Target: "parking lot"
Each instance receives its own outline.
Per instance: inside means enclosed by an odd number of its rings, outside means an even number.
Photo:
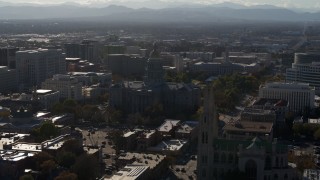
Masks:
[[[195,154],[190,156],[181,158],[176,161],[178,161],[176,165],[174,165],[170,168],[171,170],[175,175],[178,179],[184,179],[182,180],[189,179],[196,179],[196,174],[197,162]]]
[[[111,167],[114,162],[115,155],[116,151],[112,148],[113,146],[112,142],[108,138],[108,132],[111,130],[107,128],[101,129],[96,129],[90,128],[88,129],[82,129],[83,139],[83,145],[85,146],[89,146],[98,147],[98,146],[102,148],[102,153],[103,161],[105,162],[106,166],[106,168]]]

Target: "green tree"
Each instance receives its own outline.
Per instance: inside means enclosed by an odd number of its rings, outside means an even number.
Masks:
[[[123,131],[119,130],[112,130],[114,131],[110,131],[108,135],[111,140],[115,145],[115,149],[117,153],[119,153],[121,149],[122,150],[123,150],[125,146],[126,141],[125,140]]]
[[[22,176],[18,179],[21,180],[34,180],[33,176],[29,174],[26,174]]]
[[[75,163],[76,159],[76,155],[74,153],[70,152],[61,152],[57,154],[57,161],[59,165],[65,167],[65,168],[69,168]]]
[[[320,128],[318,128],[314,133],[314,139],[316,140],[320,140]]]
[[[59,176],[58,176],[53,180],[77,180],[78,178],[77,174],[66,171],[64,171],[60,173]]]
[[[40,166],[41,168],[42,173],[45,174],[51,174],[52,170],[54,170],[57,166],[56,162],[55,161],[51,159],[51,160],[44,161]]]
[[[75,163],[72,168],[74,172],[78,175],[79,180],[89,180],[94,179],[98,176],[99,170],[99,164],[98,159],[91,155],[83,154],[79,157],[78,157]]]

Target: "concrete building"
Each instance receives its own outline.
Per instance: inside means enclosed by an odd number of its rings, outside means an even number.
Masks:
[[[81,100],[83,99],[82,90],[82,84],[75,78],[69,75],[57,74],[52,77],[54,78],[46,79],[41,85],[42,89],[47,89],[57,91],[61,92],[60,93],[60,97],[63,98],[68,99]]]
[[[25,89],[34,86],[39,86],[45,79],[50,78],[55,74],[64,74],[66,71],[66,65],[65,56],[60,49],[39,49],[35,50],[18,51],[16,54],[16,66],[18,77],[18,81],[21,89]]]
[[[319,94],[320,92],[320,78],[319,80],[320,72],[320,53],[296,53],[294,58],[294,62],[292,65],[292,67],[287,69],[286,72],[286,81],[289,82],[308,83],[311,85],[309,86],[314,86],[317,94]]]
[[[126,152],[128,153],[122,153],[116,161],[117,166],[119,167],[123,167],[130,164],[131,165],[144,165],[149,167],[149,177],[145,179],[158,179],[156,178],[162,176],[162,174],[166,172],[167,168],[167,159],[166,155],[156,154],[135,153]]]
[[[124,76],[136,75],[137,76],[143,76],[144,74],[147,60],[146,58],[132,55],[122,54],[110,54],[105,62],[106,65],[110,71],[114,74],[118,74]]]
[[[191,72],[195,72],[196,73],[201,72],[206,73],[212,75],[223,75],[230,74],[238,72],[242,72],[244,71],[244,67],[242,65],[230,63],[230,62],[217,63],[209,62],[211,63],[199,62],[198,63],[192,64],[189,68]]]
[[[259,89],[259,97],[261,98],[274,99],[283,99],[287,101],[288,101],[289,105],[288,107],[290,112],[291,111],[297,113],[302,112],[306,108],[314,108],[315,90],[314,88],[309,86],[309,84],[297,83],[283,83],[275,82],[273,83],[266,83],[265,85],[261,85]]]
[[[19,49],[20,48],[10,47],[2,47],[4,48],[0,48],[0,66],[7,66],[11,69],[15,69],[16,67],[15,59],[16,55],[16,53]]]
[[[16,91],[18,86],[17,79],[17,74],[15,69],[10,69],[6,66],[0,66],[0,93],[5,93],[14,92]]]
[[[144,180],[149,178],[150,176],[149,170],[149,166],[143,165],[127,165],[122,169],[109,178],[105,178],[103,179],[118,180]]]
[[[118,108],[127,113],[143,112],[147,109],[155,105],[161,105],[166,113],[183,113],[187,111],[194,111],[199,106],[200,98],[200,88],[192,84],[177,83],[165,82],[164,77],[164,70],[162,66],[162,59],[158,57],[160,53],[157,52],[147,61],[145,81],[136,81],[124,82],[117,84],[113,85],[110,89],[110,105],[116,108]]]
[[[54,105],[59,102],[60,98],[60,93],[59,91],[55,91],[46,89],[37,89],[35,93],[31,94],[21,94],[20,96],[20,100],[25,101],[39,101],[44,109],[49,109],[53,107],[53,105]]]
[[[224,179],[226,176],[235,171],[239,171],[244,173],[247,179],[253,180],[274,179],[290,179],[298,177],[294,170],[289,166],[287,157],[288,150],[286,145],[281,145],[276,139],[272,141],[269,139],[256,137],[251,140],[246,139],[233,139],[233,137],[224,138],[219,132],[218,118],[214,99],[213,87],[208,87],[204,89],[204,112],[202,118],[199,123],[199,131],[197,165],[197,179],[202,180],[217,180]],[[254,131],[260,130],[260,127],[252,127],[251,122],[248,127]],[[270,130],[270,127],[267,127],[262,130]],[[244,128],[239,128],[242,132]],[[237,128],[237,126],[232,126]]]
[[[320,178],[320,170],[316,169],[305,169],[303,173],[303,177],[302,180],[319,180]]]

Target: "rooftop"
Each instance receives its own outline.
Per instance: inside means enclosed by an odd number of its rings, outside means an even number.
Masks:
[[[118,159],[120,160],[135,161],[131,164],[138,165],[140,165],[149,166],[151,170],[152,169],[155,168],[158,164],[162,162],[166,157],[165,155],[155,154],[151,154],[133,153],[123,153],[122,155],[121,153]]]
[[[277,107],[284,107],[288,105],[288,101],[280,99],[270,99],[264,98],[260,98],[254,102],[253,105],[253,106],[258,105],[256,106],[267,105],[271,105]]]
[[[154,151],[179,151],[187,142],[186,140],[172,139],[171,140],[163,141],[156,146],[154,147],[150,147],[149,150]]]
[[[266,133],[264,134],[271,133],[273,127],[273,123],[265,122],[252,122],[240,121],[236,121],[238,122],[234,122],[226,124],[223,130],[228,131],[248,132],[264,133]]]
[[[7,151],[0,151],[0,155],[2,160],[5,161],[15,161],[15,162],[20,160],[25,159],[25,158],[34,156],[36,154],[33,152],[27,152],[13,151],[9,151],[5,150]]]
[[[26,143],[20,142],[22,143],[17,143],[12,146],[12,150],[26,151],[33,152],[41,152],[42,148],[41,149],[41,144],[33,143]]]
[[[164,123],[159,127],[157,129],[158,131],[163,132],[168,132],[172,130],[173,128],[177,126],[180,121],[181,120],[178,120],[166,119]]]
[[[104,179],[119,180],[134,180],[140,178],[141,180],[141,175],[146,172],[149,168],[149,166],[137,165],[128,165],[116,173],[110,178],[106,178]]]

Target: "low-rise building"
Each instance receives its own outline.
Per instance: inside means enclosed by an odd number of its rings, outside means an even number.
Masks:
[[[78,100],[82,100],[83,96],[82,95],[82,84],[75,78],[69,75],[57,74],[52,77],[54,78],[47,79],[42,83],[41,87],[44,89],[48,89],[61,92],[60,93],[60,96],[61,98]]]
[[[196,121],[187,121],[182,123],[181,123],[175,131],[175,138],[182,139],[186,139],[190,141],[191,142],[195,142],[197,138],[198,134],[198,122]]]
[[[16,91],[18,87],[17,78],[17,73],[15,69],[10,69],[6,66],[0,66],[0,93],[5,93],[14,92]]]
[[[266,140],[272,140],[273,136],[273,123],[271,122],[263,122],[243,121],[238,121],[234,122],[231,122],[227,124],[223,127],[223,132],[226,139],[239,140],[247,140],[252,139],[257,136],[265,139]]]
[[[159,153],[167,155],[171,155],[175,156],[176,155],[180,155],[186,147],[186,146],[188,142],[187,140],[173,139],[169,140],[160,142],[160,143],[156,146],[148,148],[148,151],[153,152]]]
[[[160,139],[171,137],[174,137],[175,133],[176,128],[177,129],[180,122],[180,120],[178,120],[166,119],[163,124],[159,127],[158,126],[157,131],[160,137]]]
[[[150,177],[149,170],[149,166],[143,165],[128,165],[126,166],[112,176],[113,177],[107,178],[103,178],[106,180],[143,180],[147,179]]]
[[[303,173],[303,180],[320,180],[320,170],[318,169],[305,169]]]

